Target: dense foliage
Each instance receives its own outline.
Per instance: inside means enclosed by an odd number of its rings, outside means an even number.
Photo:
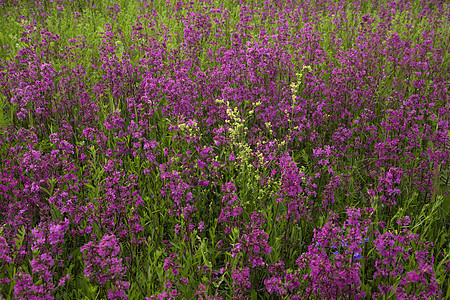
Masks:
[[[450,299],[449,275],[450,271],[450,155],[450,6],[442,0],[297,0],[165,0],[102,0],[0,0],[0,298],[12,299],[420,299]]]

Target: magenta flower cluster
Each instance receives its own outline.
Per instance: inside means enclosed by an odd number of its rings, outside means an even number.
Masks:
[[[442,0],[394,0],[374,1],[332,0],[134,1],[52,0],[46,1],[0,0],[0,299],[253,299],[258,296],[288,299],[441,299],[449,294],[448,216],[450,209],[450,116],[449,69],[450,5]]]
[[[122,258],[120,258],[120,246],[119,248],[117,238],[112,234],[110,235],[106,235],[97,243],[90,242],[84,245],[80,249],[83,254],[83,258],[86,265],[84,271],[84,275],[92,281],[96,282],[102,286],[108,283],[114,283],[114,288],[108,291],[108,299],[127,299],[125,292],[129,287],[129,283],[122,280],[125,275],[127,268],[122,263]]]

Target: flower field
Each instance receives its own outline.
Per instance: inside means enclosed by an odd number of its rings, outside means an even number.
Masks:
[[[0,0],[0,299],[196,299],[200,300],[257,299],[450,299],[450,4],[443,0],[164,0]]]

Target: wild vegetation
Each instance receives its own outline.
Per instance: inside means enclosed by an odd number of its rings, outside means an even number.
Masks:
[[[0,0],[0,298],[14,299],[450,299],[449,273],[450,152],[450,5],[442,0],[305,0],[171,0],[97,0],[56,0],[40,1]]]

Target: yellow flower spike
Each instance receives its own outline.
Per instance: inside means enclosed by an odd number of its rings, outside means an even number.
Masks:
[[[303,66],[302,71],[305,69],[308,69],[311,73],[312,71],[312,70],[311,66]]]

